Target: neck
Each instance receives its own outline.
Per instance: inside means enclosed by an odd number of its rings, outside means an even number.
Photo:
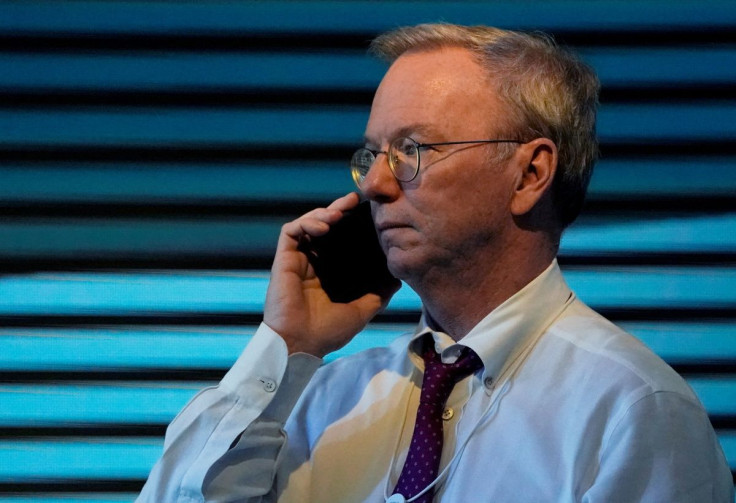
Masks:
[[[446,268],[437,268],[424,275],[419,281],[410,282],[410,286],[418,293],[421,298],[431,326],[446,333],[456,341],[463,337],[493,310],[529,283],[545,270],[555,257],[557,248],[551,245],[545,246],[535,243],[526,246],[516,243],[514,247],[507,249],[505,253],[489,254],[482,259],[472,260],[460,260]]]

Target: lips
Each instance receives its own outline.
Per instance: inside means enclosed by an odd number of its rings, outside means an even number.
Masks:
[[[378,233],[383,232],[392,229],[409,227],[408,225],[400,222],[385,221],[387,222],[377,222],[375,226]]]

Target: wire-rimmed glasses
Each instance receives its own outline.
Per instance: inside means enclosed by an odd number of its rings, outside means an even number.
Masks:
[[[352,177],[358,188],[362,188],[362,184],[378,154],[386,154],[391,171],[396,179],[402,182],[410,182],[416,177],[419,171],[421,161],[420,150],[424,148],[447,145],[455,145],[479,143],[523,143],[522,141],[509,139],[481,140],[459,141],[432,143],[420,143],[409,137],[398,137],[391,142],[387,151],[381,151],[365,148],[360,148],[353,154],[350,165]]]

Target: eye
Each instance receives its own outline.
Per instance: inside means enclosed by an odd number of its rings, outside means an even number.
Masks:
[[[417,148],[416,144],[412,139],[408,138],[397,138],[394,142],[394,147],[397,153],[403,156],[411,157],[416,156],[417,152]]]

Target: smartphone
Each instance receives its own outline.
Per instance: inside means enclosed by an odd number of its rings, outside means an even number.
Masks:
[[[361,202],[356,208],[346,213],[341,220],[331,227],[330,231],[323,236],[312,238],[300,248],[306,253],[325,291],[333,302],[350,302],[370,292],[382,293],[399,281],[389,272],[385,255],[381,249],[371,216],[369,202]]]

